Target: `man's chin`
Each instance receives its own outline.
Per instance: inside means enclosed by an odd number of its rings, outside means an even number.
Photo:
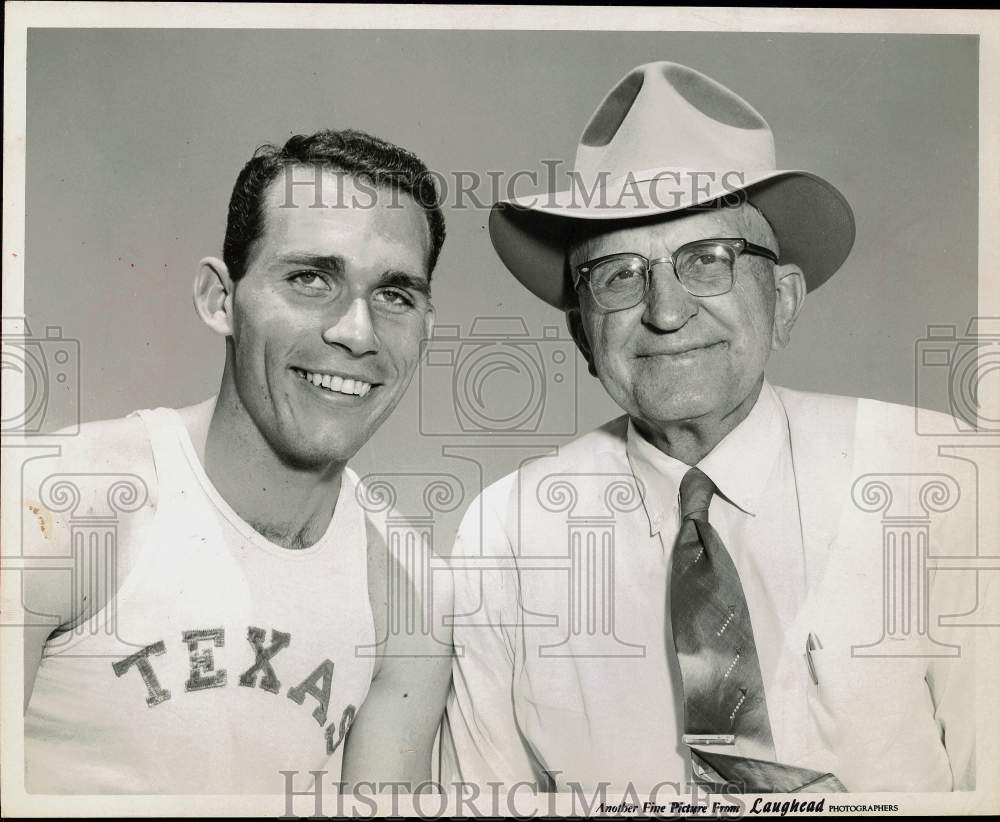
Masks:
[[[712,415],[721,404],[718,399],[701,395],[695,395],[679,397],[675,395],[659,397],[651,397],[639,403],[636,416],[655,428],[699,420]]]
[[[315,471],[320,471],[336,465],[343,465],[353,458],[363,443],[346,442],[342,440],[336,440],[332,441],[324,440],[307,443],[300,440],[293,444],[289,443],[279,456],[283,463],[296,470]]]

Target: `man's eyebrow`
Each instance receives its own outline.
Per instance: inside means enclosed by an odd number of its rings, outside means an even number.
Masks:
[[[430,283],[424,278],[418,277],[401,270],[388,270],[382,274],[379,280],[379,286],[394,286],[411,290],[429,298],[431,295]]]
[[[318,255],[307,253],[292,252],[278,256],[277,261],[282,264],[301,265],[333,272],[343,271],[344,265],[343,258],[338,255]]]

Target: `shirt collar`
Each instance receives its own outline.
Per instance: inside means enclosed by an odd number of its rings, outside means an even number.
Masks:
[[[715,484],[721,495],[750,516],[755,516],[778,455],[788,442],[787,429],[779,400],[766,379],[755,403],[747,417],[722,439],[697,465]],[[638,431],[630,419],[628,424],[626,449],[633,473],[639,481],[652,535],[660,530],[667,516],[675,510],[681,479],[690,467],[659,450]]]

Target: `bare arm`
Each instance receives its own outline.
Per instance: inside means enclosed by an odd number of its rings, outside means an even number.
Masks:
[[[343,779],[350,787],[362,783],[404,783],[410,791],[431,778],[431,755],[447,696],[451,672],[451,631],[440,624],[442,615],[451,611],[451,577],[443,571],[434,571],[430,590],[419,590],[392,555],[388,557],[384,541],[375,529],[369,527],[369,578],[378,637],[386,637],[369,693],[348,735],[344,754]],[[430,596],[434,634],[423,629],[420,619],[416,620],[416,630],[408,634],[406,615],[399,612],[410,600],[413,613],[417,614]],[[401,597],[402,602],[389,602],[385,595],[387,573],[398,574],[409,589],[409,597]]]
[[[51,511],[43,499],[43,488],[46,479],[54,475],[72,473],[73,460],[67,456],[63,453],[53,459],[37,460],[25,466],[19,514],[21,518],[21,554],[24,558],[23,570],[19,571],[20,598],[23,645],[24,710],[30,701],[46,642],[54,632],[65,629],[82,616],[82,603],[73,602],[73,578],[76,573],[85,573],[87,569],[67,567],[67,562],[73,558],[70,528],[64,513]],[[81,564],[89,559],[87,552],[83,552],[78,560]],[[51,563],[50,558],[63,557],[68,561]]]
[[[22,572],[22,604],[24,608],[23,651],[24,707],[26,711],[31,697],[46,641],[55,629],[71,620],[69,616],[70,602],[70,586],[62,574],[27,570]]]

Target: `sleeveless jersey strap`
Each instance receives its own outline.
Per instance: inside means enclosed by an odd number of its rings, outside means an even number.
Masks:
[[[131,414],[139,417],[145,426],[153,457],[158,490],[159,506],[161,509],[166,501],[174,501],[180,490],[189,486],[191,471],[184,454],[181,444],[178,426],[183,425],[174,409],[162,408],[137,410]]]

